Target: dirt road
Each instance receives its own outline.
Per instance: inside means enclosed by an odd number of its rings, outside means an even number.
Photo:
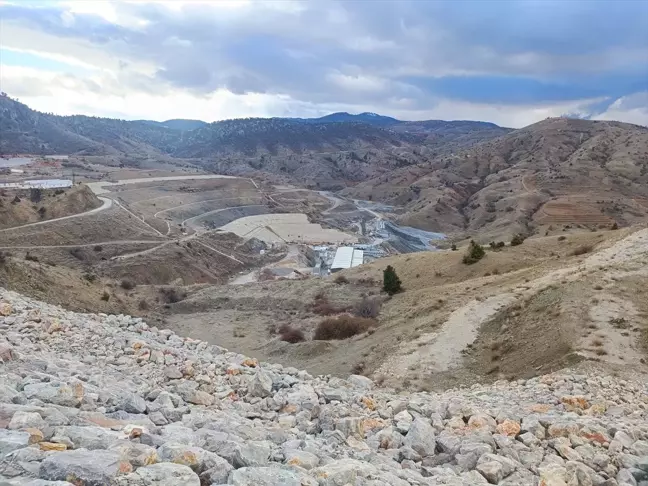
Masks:
[[[239,179],[239,177],[223,175],[198,175],[180,176],[158,177],[144,178],[120,180],[116,182],[103,181],[97,182],[92,182],[87,184],[93,192],[97,195],[110,193],[111,192],[103,188],[106,187],[118,186],[122,185],[142,183],[172,181],[187,180],[193,180],[216,179],[220,178],[229,179]]]
[[[4,232],[9,231],[35,226],[56,222],[70,219],[82,217],[98,213],[111,208],[113,203],[112,199],[104,197],[97,197],[102,201],[102,205],[99,207],[85,212],[67,216],[27,224],[4,229],[0,230],[0,232]]]

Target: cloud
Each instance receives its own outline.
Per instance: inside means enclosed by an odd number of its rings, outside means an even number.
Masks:
[[[593,116],[592,119],[605,120],[621,120],[639,125],[648,126],[648,91],[644,91],[621,97],[610,104],[604,111]]]
[[[641,90],[648,80],[648,3],[627,0],[587,2],[527,1],[434,1],[398,0],[377,2],[176,1],[11,3],[1,5],[0,44],[14,50],[82,66],[95,72],[93,80],[106,97],[138,97],[141,105],[124,104],[124,116],[148,116],[139,112],[150,102],[172,104],[182,118],[203,111],[195,108],[200,103],[212,104],[206,120],[238,116],[242,113],[301,116],[338,107],[347,111],[372,111],[410,119],[442,114],[444,118],[486,119],[515,127],[540,117],[578,111],[588,116],[587,107],[609,98],[610,105]],[[30,82],[19,88],[24,96],[44,91]],[[615,108],[606,111],[637,119],[636,108],[622,110]],[[14,70],[8,84],[19,85]],[[149,117],[164,111],[154,106]],[[599,107],[589,115],[603,114]]]

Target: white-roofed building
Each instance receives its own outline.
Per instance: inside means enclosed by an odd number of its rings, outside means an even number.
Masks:
[[[336,251],[332,264],[330,268],[331,272],[336,272],[343,269],[350,268],[363,264],[364,254],[363,250],[358,250],[351,247],[339,247]]]

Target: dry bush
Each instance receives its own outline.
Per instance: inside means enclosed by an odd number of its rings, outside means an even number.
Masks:
[[[339,284],[337,285],[345,284],[349,283],[349,282],[348,278],[343,275],[337,275],[334,279],[334,283]]]
[[[168,304],[172,303],[176,303],[186,298],[186,294],[183,292],[181,292],[176,289],[172,287],[164,287],[159,289],[162,295],[164,302]]]
[[[84,251],[80,248],[74,248],[69,250],[69,254],[75,258],[83,262],[86,258]]]
[[[382,304],[379,298],[375,298],[363,297],[360,301],[355,304],[353,311],[354,315],[358,317],[369,318],[376,318],[380,312],[381,306]]]
[[[146,311],[149,310],[149,305],[147,301],[143,299],[139,301],[138,305],[138,309],[142,311]]]
[[[135,282],[132,281],[128,279],[123,279],[120,284],[121,287],[125,290],[131,290],[135,288],[136,286]]]
[[[571,253],[571,255],[576,256],[585,254],[589,253],[593,251],[593,246],[591,245],[582,245],[574,249]]]
[[[108,302],[110,298],[110,294],[106,291],[104,291],[101,297],[101,300]]]
[[[314,340],[335,340],[346,339],[366,331],[370,328],[376,326],[377,322],[373,319],[359,317],[355,317],[350,315],[343,315],[336,318],[325,319],[319,323],[315,331]]]
[[[313,303],[311,307],[312,312],[316,314],[324,316],[328,316],[341,313],[346,311],[346,308],[337,307],[331,304],[328,299],[324,294],[320,292],[316,295]]]
[[[286,323],[279,328],[280,340],[293,344],[305,341],[305,337],[303,331],[294,328]]]

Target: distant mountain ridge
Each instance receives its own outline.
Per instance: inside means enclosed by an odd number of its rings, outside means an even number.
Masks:
[[[346,113],[335,113],[318,118],[254,118],[226,120],[209,123],[199,120],[173,119],[162,122],[147,120],[130,121],[81,115],[61,116],[41,113],[7,96],[0,96],[0,154],[23,153],[43,154],[52,153],[91,155],[107,155],[123,153],[154,154],[199,158],[238,154],[250,157],[264,155],[317,153],[368,149],[377,150],[423,145],[432,150],[432,155],[450,151],[507,133],[511,130],[483,122],[447,121],[406,122],[373,113],[350,114]]]

